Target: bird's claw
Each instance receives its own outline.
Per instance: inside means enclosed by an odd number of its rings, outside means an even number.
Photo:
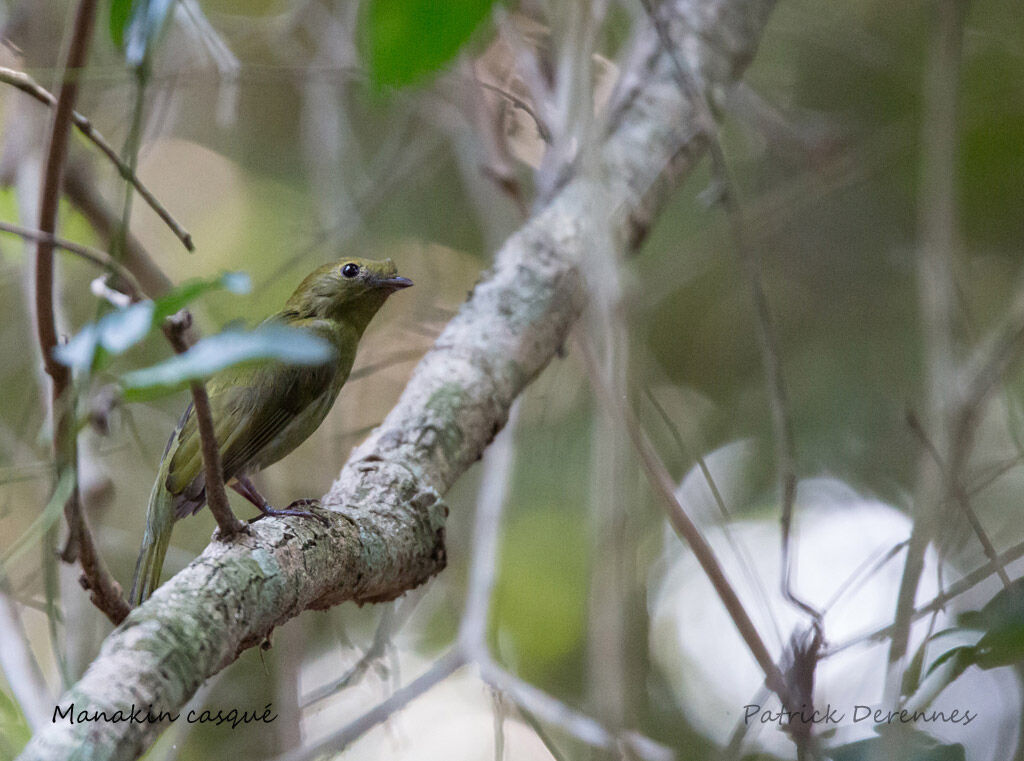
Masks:
[[[280,510],[275,509],[266,504],[260,507],[261,515],[254,518],[250,519],[249,524],[269,516],[287,516],[312,518],[322,523],[325,527],[329,526],[329,522],[325,517],[303,510],[295,509],[299,507],[316,506],[320,506],[320,500],[316,499],[298,499],[289,504],[287,508]]]

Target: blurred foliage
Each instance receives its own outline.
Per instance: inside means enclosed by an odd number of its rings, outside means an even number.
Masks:
[[[55,348],[54,355],[57,360],[74,370],[94,370],[102,367],[109,356],[122,354],[152,333],[159,331],[165,320],[205,293],[217,289],[225,289],[234,293],[247,293],[252,288],[248,276],[243,273],[226,273],[220,276],[206,279],[196,278],[187,281],[156,300],[143,300],[125,307],[111,310],[94,322],[87,323],[73,338]]]
[[[363,9],[364,19],[362,33],[365,57],[372,79],[377,86],[399,86],[411,84],[435,72],[454,57],[473,32],[488,15],[495,0],[450,0],[444,3],[433,0],[367,0]]]
[[[274,360],[297,365],[322,365],[335,355],[333,348],[325,339],[302,330],[272,324],[260,326],[249,332],[230,330],[202,339],[182,354],[172,357],[157,365],[132,371],[121,376],[120,383],[125,399],[132,401],[150,399],[181,389],[193,380],[203,380],[224,369],[238,365]]]
[[[0,761],[12,761],[31,737],[31,731],[20,709],[14,700],[4,691],[0,689]]]
[[[951,682],[971,666],[987,669],[1024,664],[1024,579],[1018,579],[1002,589],[979,610],[962,613],[958,618],[959,629],[981,632],[981,636],[974,645],[956,647],[946,651],[936,658],[929,667],[929,673],[933,672],[946,662],[952,662],[952,671],[947,680]],[[933,635],[937,639],[957,630],[946,630]]]
[[[829,749],[828,756],[835,761],[963,761],[966,757],[963,744],[941,744],[926,733],[905,727],[893,727],[882,725],[878,727],[878,736]]]
[[[116,47],[123,48],[125,61],[130,67],[140,67],[149,62],[174,4],[174,0],[112,0],[109,11],[109,26],[112,41]]]

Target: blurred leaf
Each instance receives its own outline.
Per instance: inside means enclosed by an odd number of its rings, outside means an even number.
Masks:
[[[0,690],[0,761],[10,761],[16,757],[31,737],[31,731],[20,708],[11,698],[8,694]]]
[[[122,353],[146,336],[154,321],[155,304],[151,301],[143,301],[129,306],[125,309],[106,314],[97,325],[97,336],[101,346],[113,355]]]
[[[488,14],[495,0],[449,0],[445,3],[434,0],[370,0],[363,18],[364,57],[367,61],[375,85],[401,86],[409,84],[443,67],[458,51]]]
[[[524,511],[510,518],[503,539],[500,573],[494,595],[495,627],[504,656],[514,657],[524,677],[543,683],[558,674],[563,678],[575,653],[585,640],[586,624],[586,574],[587,552],[585,537],[579,530],[581,516],[545,505]]]
[[[126,27],[123,32],[123,42],[126,63],[130,66],[137,67],[145,63],[151,54],[154,46],[160,35],[170,11],[174,4],[174,0],[134,0]]]
[[[968,612],[958,618],[959,623],[968,628],[983,629],[985,633],[973,648],[973,663],[983,669],[988,669],[1015,664],[1024,661],[1024,579],[1017,579],[993,597],[981,610]]]
[[[276,360],[291,364],[318,365],[330,360],[334,353],[333,347],[324,339],[308,331],[276,325],[268,325],[249,332],[227,331],[201,340],[187,351],[154,366],[127,373],[120,379],[125,399],[130,401],[147,399],[177,390],[192,380],[204,379],[217,372],[231,366],[261,360]]]
[[[956,620],[962,628],[990,631],[995,628],[999,627],[1024,625],[1024,578],[1013,581],[1008,587],[1003,588],[986,603],[980,610],[961,613]]]
[[[901,694],[905,696],[914,694],[920,684],[925,655],[927,640],[925,640],[917,649],[908,666],[904,673],[901,688]]]
[[[972,665],[987,669],[1013,665],[1024,661],[1024,578],[1014,581],[994,596],[984,607],[977,611],[967,611],[958,617],[959,628],[983,632],[982,637],[973,645],[955,647],[943,653],[930,666],[927,673],[929,675],[945,662],[955,658],[956,665],[950,677],[950,682]]]
[[[21,556],[25,550],[35,545],[47,530],[53,526],[61,515],[64,505],[71,495],[75,482],[75,473],[71,470],[67,470],[62,474],[54,491],[49,501],[43,510],[26,530],[0,558],[0,565],[4,568]]]
[[[152,329],[160,326],[164,319],[178,311],[203,294],[221,287],[235,293],[247,293],[252,286],[246,273],[231,272],[212,278],[189,280],[154,302],[150,300],[139,302],[128,307],[107,313],[95,323],[89,323],[67,343],[54,348],[54,358],[75,370],[84,370],[96,364],[102,364],[102,358],[97,356],[97,349],[101,348],[107,353],[114,355],[123,353],[147,336]]]
[[[973,663],[974,655],[973,656],[974,646],[957,646],[943,653],[934,660],[926,672],[925,677],[929,676],[941,666],[952,659],[956,661],[953,670],[946,682],[951,682],[966,670]],[[903,694],[911,694],[914,690],[908,690]]]
[[[109,22],[109,26],[111,38],[115,46],[119,49],[123,47],[125,27],[131,12],[132,0],[112,0],[110,9]]]
[[[159,324],[167,317],[172,315],[186,306],[200,296],[210,291],[223,288],[234,294],[247,294],[251,289],[251,280],[245,272],[227,272],[213,278],[195,279],[184,282],[162,297],[156,300],[156,310],[154,316],[155,323]]]
[[[875,728],[879,736],[851,743],[827,750],[827,756],[835,761],[965,761],[965,747],[960,744],[942,744],[931,736],[923,732],[905,727],[895,727],[880,725]]]

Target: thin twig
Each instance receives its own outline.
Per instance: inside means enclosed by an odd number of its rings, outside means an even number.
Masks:
[[[225,540],[246,529],[246,525],[235,516],[229,505],[224,483],[221,459],[208,396],[204,383],[200,380],[189,382],[200,440],[204,467],[206,501],[219,526],[219,539]],[[164,326],[165,335],[176,353],[183,354],[189,348],[183,334],[191,327],[191,316],[185,309],[167,319]]]
[[[108,270],[118,276],[122,280],[118,284],[119,288],[134,300],[138,300],[142,298],[141,292],[135,277],[117,261],[104,251],[68,240],[39,230],[35,230],[11,223],[0,221],[0,231],[10,233],[32,241],[49,243],[54,247],[74,254],[99,267]]]
[[[611,397],[594,368],[595,360],[589,346],[583,340],[576,340],[591,371],[589,375],[596,392],[609,411],[625,426],[653,490],[675,531],[689,546],[748,648],[765,675],[768,687],[778,694],[788,706],[788,691],[782,673],[772,658],[758,631],[720,565],[712,549],[676,497],[675,486],[671,476],[628,407]]]
[[[529,102],[510,91],[485,81],[477,77],[476,81],[479,86],[495,93],[510,101],[513,105],[526,113],[533,121],[538,131],[538,133],[544,142],[550,144],[552,140],[551,131],[537,113]]]
[[[911,410],[906,417],[911,429],[922,443],[932,459],[936,467],[948,482],[948,487],[961,511],[977,537],[987,558],[992,562],[998,564],[998,553],[970,503],[969,496],[963,485],[952,470],[947,467],[941,455],[931,440],[917,416]],[[997,572],[1004,586],[1009,587],[1011,582],[1005,570],[999,565]]]
[[[112,210],[102,195],[97,191],[91,165],[83,163],[75,163],[67,167],[63,183],[63,193],[78,212],[82,214],[99,237],[105,240],[108,252],[120,235],[120,219]],[[124,249],[119,251],[121,264],[133,274],[143,292],[150,298],[156,298],[170,291],[173,285],[169,277],[159,268],[140,241],[128,230],[124,236]]]
[[[194,244],[190,233],[184,229],[155,196],[141,181],[128,165],[123,162],[115,151],[87,117],[72,109],[69,117],[74,126],[89,140],[114,164],[122,178],[131,183],[147,203],[172,231],[189,251],[194,251]],[[50,108],[55,108],[58,104],[58,98],[41,86],[28,74],[0,66],[0,82],[6,83],[27,94]]]
[[[729,524],[733,519],[732,513],[728,508],[708,466],[704,457],[698,453],[695,457],[698,466],[722,517],[721,525],[724,537],[738,560],[743,573],[752,589],[757,590],[762,600],[769,600],[768,595],[760,575],[754,571],[754,564],[746,547],[736,541]],[[646,395],[665,424],[683,456],[689,458],[689,452],[677,428],[665,410],[650,389],[645,389]],[[776,615],[770,606],[765,606],[764,612],[771,624],[780,643],[784,642]]]
[[[361,677],[375,662],[385,655],[391,644],[391,638],[396,630],[402,625],[420,598],[413,592],[385,607],[370,645],[356,663],[340,677],[325,685],[302,695],[299,700],[299,708],[304,709],[348,687]]]
[[[276,761],[308,761],[329,752],[337,753],[350,745],[371,729],[387,720],[413,700],[424,694],[464,665],[466,660],[458,648],[454,648],[433,663],[425,673],[407,685],[395,691],[391,696],[339,730],[311,745],[299,748],[279,757]]]
[[[648,761],[670,761],[675,758],[674,751],[636,732],[614,733],[590,716],[581,713],[536,687],[522,680],[504,669],[488,657],[478,663],[482,679],[496,689],[508,695],[511,700],[540,719],[559,728],[579,740],[593,747],[614,752],[628,751]]]
[[[1024,556],[1024,541],[997,555],[996,562],[990,560],[948,587],[945,591],[923,605],[913,610],[910,616],[911,622],[942,609],[952,600],[968,591],[998,572],[1002,568]],[[857,635],[845,641],[828,647],[822,657],[828,657],[848,648],[866,641],[879,640],[892,635],[895,629],[894,623],[865,634]]]
[[[940,0],[936,4],[937,17],[925,66],[922,98],[923,104],[918,260],[918,287],[924,339],[929,422],[936,424],[937,450],[948,454],[949,476],[959,482],[962,465],[966,464],[970,442],[965,438],[957,442],[951,434],[969,433],[969,427],[957,432],[947,425],[953,412],[951,391],[958,376],[953,347],[955,290],[952,265],[956,246],[956,189],[957,111],[960,70],[967,3],[960,0]],[[933,502],[940,487],[934,482],[933,469],[921,463],[914,505],[915,518],[898,593],[888,657],[886,697],[893,705],[901,692],[902,672],[908,650],[915,600],[924,565],[924,556],[934,534],[938,514]]]
[[[785,381],[782,372],[778,337],[762,279],[759,255],[747,233],[744,214],[717,135],[715,120],[704,94],[692,74],[683,64],[673,46],[663,20],[651,5],[651,0],[641,0],[665,50],[671,59],[677,84],[692,102],[699,116],[698,125],[706,133],[715,181],[730,225],[732,235],[750,284],[755,309],[758,340],[769,400],[776,455],[778,489],[781,506],[780,520],[781,534],[781,591],[786,600],[810,616],[819,630],[823,628],[823,617],[820,611],[801,598],[792,589],[791,524],[797,489],[795,442]]]
[[[38,226],[44,237],[37,240],[35,270],[35,297],[37,333],[45,370],[52,380],[51,401],[55,458],[58,472],[77,467],[77,443],[72,418],[71,377],[69,368],[57,362],[52,354],[57,342],[53,300],[54,243],[52,237],[55,232],[63,170],[68,150],[68,140],[80,75],[86,64],[96,9],[96,0],[81,0],[75,13],[73,29],[63,59],[61,88],[54,104],[40,194]],[[130,610],[119,585],[110,575],[97,551],[83,512],[76,478],[74,489],[64,508],[70,535],[62,558],[68,562],[79,559],[83,570],[82,585],[90,591],[90,599],[115,624],[120,623]]]
[[[518,426],[520,404],[517,400],[512,406],[506,428],[490,445],[484,459],[484,471],[477,494],[468,587],[459,634],[459,638],[471,657],[487,649],[486,638],[493,588],[497,575],[499,551],[499,533],[515,463],[514,437]]]

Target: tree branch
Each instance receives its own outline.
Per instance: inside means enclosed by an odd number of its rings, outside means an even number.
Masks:
[[[146,202],[190,252],[195,249],[190,233],[182,227],[131,169],[119,156],[88,118],[73,109],[68,117],[77,129],[102,152],[115,167],[123,179],[129,182]],[[4,67],[0,67],[0,82],[6,83],[27,94],[50,108],[56,108],[59,100],[41,86],[28,74]]]
[[[80,74],[86,64],[96,8],[96,0],[81,0],[77,8],[71,35],[61,69],[64,78],[53,110],[40,195],[38,226],[41,235],[37,241],[35,264],[35,298],[37,334],[45,370],[52,380],[51,403],[54,447],[58,473],[67,468],[77,469],[77,445],[70,399],[71,374],[69,369],[55,360],[53,353],[57,340],[53,303],[54,239],[62,178],[68,147],[68,140]],[[83,570],[82,585],[90,591],[90,599],[116,625],[123,619],[129,610],[120,587],[109,574],[97,550],[83,513],[77,482],[64,508],[70,534],[63,558],[67,563],[79,559]]]
[[[237,533],[245,530],[246,525],[236,517],[230,507],[225,488],[220,453],[213,422],[209,398],[205,385],[200,379],[189,383],[193,402],[193,408],[200,437],[205,479],[205,489],[207,504],[219,526],[219,538],[224,542]],[[167,319],[163,331],[176,354],[183,354],[190,348],[185,336],[191,325],[191,315],[187,310],[183,310]]]
[[[0,232],[6,232],[34,242],[47,242],[55,248],[61,249],[74,254],[89,262],[114,274],[120,279],[116,285],[134,301],[143,298],[142,293],[134,276],[116,260],[104,251],[68,240],[40,230],[35,230],[11,223],[0,221]]]
[[[439,498],[477,459],[505,422],[512,402],[557,354],[585,301],[579,270],[597,235],[609,230],[621,245],[637,245],[675,188],[707,146],[707,135],[695,126],[697,108],[673,83],[672,66],[655,35],[646,35],[624,98],[620,98],[594,173],[572,179],[499,250],[492,269],[419,364],[400,400],[381,426],[352,455],[323,501],[330,523],[273,519],[261,521],[229,542],[212,542],[198,559],[161,587],[112,634],[85,675],[60,701],[93,711],[153,704],[155,710],[177,710],[207,677],[231,663],[242,650],[264,641],[274,627],[308,609],[322,609],[347,600],[369,602],[393,599],[445,567],[444,528],[447,510]],[[750,61],[773,3],[767,0],[672,0],[672,9],[688,21],[675,27],[673,43],[700,59],[701,72],[711,86],[729,86]],[[87,748],[91,759],[129,759],[141,754],[162,727],[132,723],[58,723],[32,739],[22,759],[63,758]],[[610,202],[614,212],[599,225],[591,217]]]

